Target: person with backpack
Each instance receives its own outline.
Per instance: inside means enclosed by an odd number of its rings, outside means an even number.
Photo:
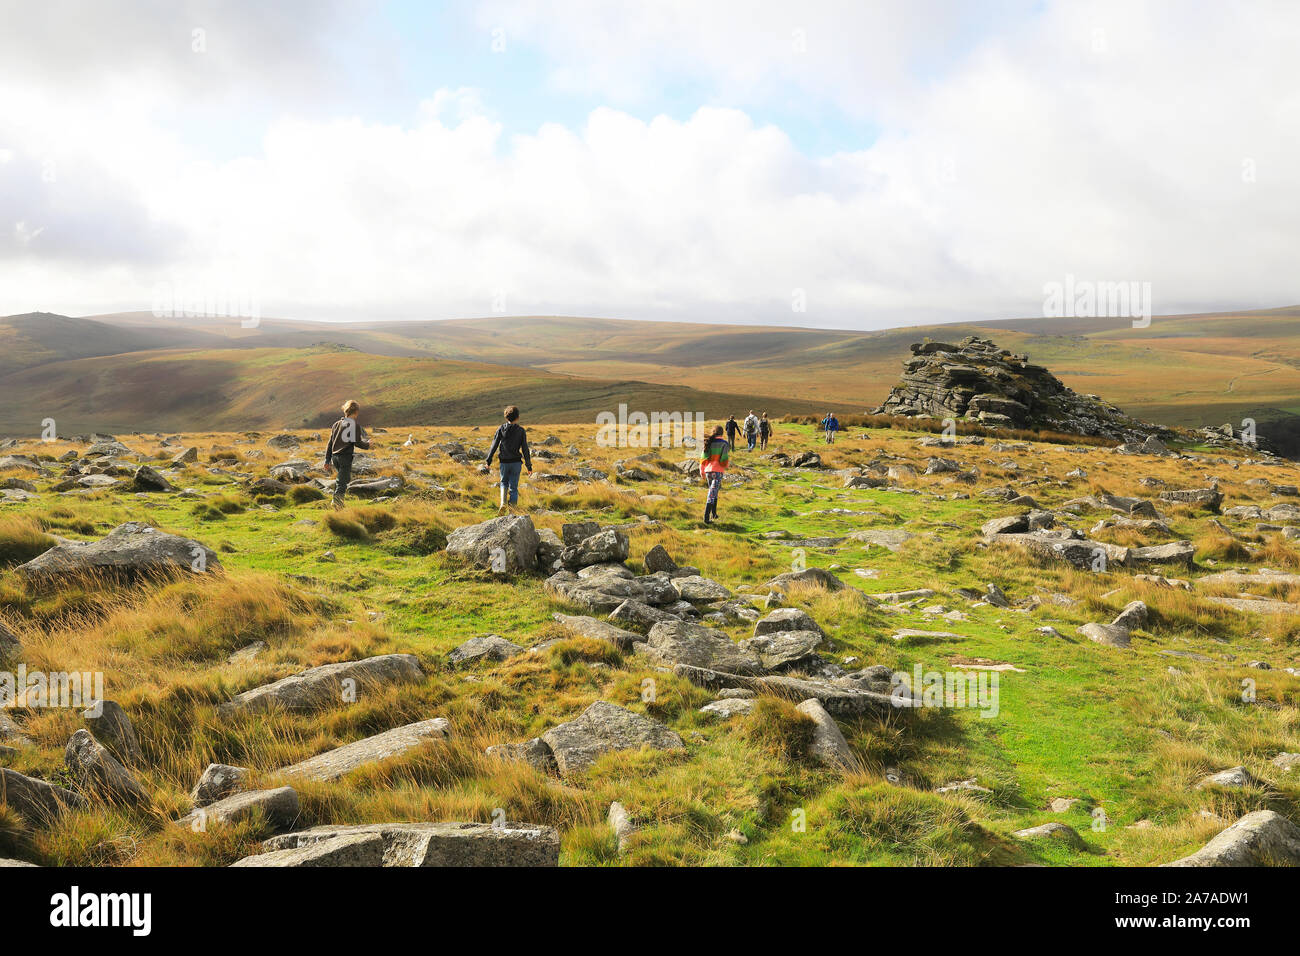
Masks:
[[[822,420],[822,425],[825,431],[825,440],[827,444],[833,444],[835,439],[835,434],[840,428],[838,420],[833,413],[828,413],[826,417]]]
[[[772,427],[766,412],[763,412],[762,416],[759,422],[759,444],[760,450],[765,450],[772,431]]]
[[[700,464],[700,473],[707,486],[707,493],[704,520],[705,525],[717,518],[717,504],[723,476],[727,470],[731,445],[723,436],[723,426],[715,426],[710,435],[704,442],[701,449]]]
[[[518,406],[512,405],[504,409],[505,421],[496,432],[485,462],[490,469],[494,455],[499,454],[500,486],[500,501],[499,510],[505,510],[508,503],[511,507],[517,504],[519,482],[522,468],[526,466],[530,474],[532,470],[530,451],[528,447],[525,429],[517,423],[520,413]]]
[[[751,409],[744,421],[743,426],[748,446],[748,451],[753,453],[758,437],[759,421]]]
[[[370,439],[366,437],[358,422],[359,404],[353,400],[349,400],[342,407],[343,417],[332,426],[325,450],[324,470],[327,476],[335,469],[338,474],[332,501],[333,510],[342,510],[344,496],[351,479],[355,448],[370,449]]]
[[[736,443],[736,437],[740,427],[736,420],[734,414],[728,418],[725,426],[726,430],[727,440],[733,447]]]

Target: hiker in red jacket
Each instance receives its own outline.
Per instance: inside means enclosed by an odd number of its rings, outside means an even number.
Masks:
[[[710,435],[702,444],[700,460],[700,472],[707,485],[708,490],[704,518],[705,525],[717,518],[717,509],[718,497],[723,477],[727,469],[731,447],[730,443],[723,437],[723,426],[715,426]]]

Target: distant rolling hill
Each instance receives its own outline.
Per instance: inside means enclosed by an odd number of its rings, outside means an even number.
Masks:
[[[181,330],[161,329],[154,333],[146,333],[101,322],[46,313],[31,313],[0,318],[0,376],[23,369],[69,359],[110,355],[177,344],[184,334]]]
[[[1147,329],[1134,329],[1128,320],[1028,318],[867,332],[546,316],[519,316],[437,321],[322,323],[265,317],[254,329],[243,329],[237,320],[160,319],[148,313],[122,313],[78,319],[43,315],[0,319],[0,384],[17,399],[23,422],[31,419],[30,403],[51,394],[36,374],[20,377],[21,370],[42,367],[65,388],[96,387],[95,399],[78,406],[88,413],[108,415],[116,392],[146,387],[152,376],[169,382],[171,411],[158,410],[152,417],[178,427],[184,414],[221,418],[230,403],[230,428],[240,415],[263,414],[276,421],[293,421],[333,402],[318,381],[306,386],[279,416],[237,404],[223,392],[207,392],[203,401],[174,392],[186,382],[224,381],[223,389],[237,391],[241,369],[264,362],[239,353],[287,353],[324,344],[349,348],[330,374],[363,392],[370,369],[382,369],[390,390],[400,391],[404,379],[431,375],[425,361],[516,367],[557,377],[518,378],[547,398],[534,406],[551,421],[564,414],[583,417],[622,388],[640,402],[655,398],[679,404],[697,392],[720,396],[721,411],[742,413],[754,404],[789,412],[864,411],[883,401],[912,342],[927,338],[946,341],[977,333],[1030,356],[1079,392],[1098,394],[1134,415],[1167,424],[1194,427],[1257,419],[1262,434],[1290,453],[1300,452],[1300,307],[1248,312],[1155,317]],[[450,375],[461,393],[423,402],[405,399],[391,406],[433,416],[490,408],[511,384],[487,369]],[[180,350],[161,364],[154,352]],[[0,416],[0,427],[7,427],[12,413]]]
[[[537,369],[426,358],[380,356],[334,346],[289,349],[158,350],[59,362],[27,369],[0,379],[6,395],[15,398],[0,411],[0,431],[24,435],[38,433],[42,419],[53,418],[61,435],[94,430],[125,431],[232,430],[319,426],[335,419],[344,400],[355,397],[365,408],[364,421],[390,426],[440,424],[493,424],[507,404],[520,404],[527,421],[542,423],[595,422],[597,414],[627,404],[630,411],[700,413],[714,419],[759,406],[755,396],[623,380],[580,379]],[[820,407],[798,399],[774,400],[762,406],[776,415],[820,412]]]

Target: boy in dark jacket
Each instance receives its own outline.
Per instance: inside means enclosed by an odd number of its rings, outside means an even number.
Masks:
[[[326,445],[324,470],[328,476],[332,469],[337,469],[338,475],[332,503],[334,510],[340,510],[343,506],[343,499],[351,478],[355,448],[370,449],[371,442],[364,434],[358,422],[359,404],[353,400],[349,400],[342,407],[344,417],[333,425]]]
[[[730,416],[725,425],[727,440],[730,445],[734,447],[736,443],[736,437],[740,429],[740,427],[736,420],[734,415]]]
[[[530,474],[532,470],[530,452],[528,447],[525,428],[516,423],[520,413],[517,406],[511,405],[504,410],[505,421],[495,433],[486,461],[489,468],[495,455],[499,452],[500,484],[500,510],[504,510],[508,504],[512,506],[517,504],[519,483],[522,467],[526,466]]]

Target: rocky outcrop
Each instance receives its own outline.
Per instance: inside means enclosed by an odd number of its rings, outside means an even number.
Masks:
[[[1075,394],[1043,366],[1031,364],[1027,357],[999,347],[989,340],[971,336],[956,345],[934,342],[912,344],[912,357],[904,362],[902,378],[876,413],[974,421],[987,426],[1044,429],[1123,440],[1145,441],[1149,436],[1167,434],[1167,429],[1134,419],[1096,396]]]

